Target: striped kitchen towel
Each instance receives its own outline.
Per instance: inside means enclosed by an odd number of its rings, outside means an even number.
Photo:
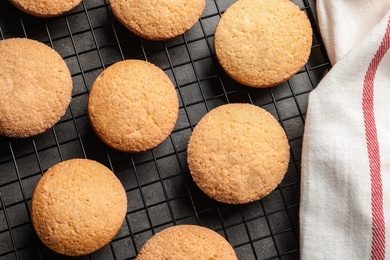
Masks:
[[[305,126],[302,157],[300,221],[301,260],[324,259],[390,259],[390,36],[390,0],[317,0],[318,17],[322,36],[333,67],[310,95]]]

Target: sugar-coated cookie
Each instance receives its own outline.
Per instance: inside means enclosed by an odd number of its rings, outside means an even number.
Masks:
[[[178,102],[178,97],[174,85],[166,74],[158,67],[148,62],[140,60],[127,60],[116,63],[108,68],[99,75],[93,84],[89,97],[88,106],[89,117],[94,130],[101,140],[111,147],[120,151],[127,152],[138,152],[147,150],[156,147],[166,139],[171,133],[177,121],[179,107]]]
[[[297,73],[299,70],[307,61],[311,51],[312,37],[312,32],[311,25],[305,13],[297,6],[289,0],[240,0],[231,5],[222,16],[217,26],[215,34],[215,46],[216,54],[220,64],[227,74],[240,83],[252,87],[261,88],[274,86],[287,80]]]
[[[227,240],[215,231],[204,227],[193,225],[179,225],[167,228],[153,236],[141,249],[136,259],[139,260],[161,260],[165,259],[176,260],[193,260],[204,259],[227,260],[238,260],[234,250]]]
[[[72,80],[70,72],[65,62],[57,52],[46,45],[37,41],[23,38],[12,38],[0,41],[0,135],[16,138],[21,138],[33,136],[41,133],[52,127],[65,113],[71,99],[72,89]]]
[[[164,40],[176,37],[184,33],[194,26],[195,24],[201,16],[205,6],[205,0],[128,0],[109,0],[111,8],[114,14],[121,23],[136,35],[151,40]]]
[[[86,159],[73,159],[56,164],[49,169],[39,181],[32,196],[31,217],[33,227],[40,240],[48,247],[58,253],[70,256],[79,256],[94,252],[108,244],[117,234],[124,220],[127,209],[127,200],[125,191],[121,183],[111,170],[98,162]]]
[[[83,1],[81,0],[49,0],[51,1],[45,0],[10,0],[10,2],[22,11],[34,16],[43,17],[50,17],[57,16],[66,12],[72,9],[78,5]]]
[[[188,165],[193,179],[198,186],[205,194],[218,201],[230,204],[241,204],[251,202],[262,198],[274,190],[284,177],[288,167],[290,154],[289,145],[285,132],[276,119],[266,110],[251,104],[227,104],[216,108],[207,113],[195,127],[188,144]]]

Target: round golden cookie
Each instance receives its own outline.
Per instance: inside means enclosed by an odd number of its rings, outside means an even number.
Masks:
[[[144,245],[137,256],[136,260],[150,260],[148,259],[159,260],[167,259],[174,260],[180,260],[184,259],[188,260],[209,259],[238,260],[234,250],[227,240],[216,232],[210,229],[204,227],[192,225],[178,225],[163,230],[155,235],[149,240]]]
[[[25,0],[9,0],[13,5],[22,11],[34,16],[43,17],[50,17],[57,16],[66,12],[72,9],[78,5],[83,1],[81,0]]]
[[[72,89],[72,79],[67,65],[58,53],[44,44],[36,41],[22,38],[14,38],[0,41],[0,135],[16,138],[22,138],[36,135],[41,133],[52,127],[65,113],[71,99]]]
[[[31,217],[33,227],[40,240],[48,247],[57,253],[70,256],[79,256],[94,252],[108,244],[117,234],[124,220],[127,209],[127,200],[125,191],[121,183],[111,170],[98,162],[86,159],[73,159],[56,164],[49,169],[39,181],[32,196]]]
[[[241,204],[251,202],[262,198],[274,190],[284,177],[287,170],[290,155],[289,144],[285,132],[274,117],[262,108],[248,104],[227,104],[212,110],[202,118],[195,128],[190,138],[188,146],[188,165],[193,179],[200,189],[210,197],[221,202],[231,204]]]
[[[165,73],[159,68],[148,62],[140,60],[127,60],[116,63],[108,68],[99,75],[93,84],[89,97],[88,106],[89,117],[93,128],[102,141],[114,149],[125,152],[138,152],[148,150],[157,146],[165,140],[171,133],[177,121],[179,107],[177,94],[173,84]]]
[[[151,40],[164,40],[176,37],[184,33],[194,26],[201,16],[205,6],[205,0],[128,0],[109,0],[111,8],[114,14],[121,23],[136,35]]]
[[[228,75],[240,83],[252,87],[261,88],[274,86],[287,80],[297,73],[300,68],[306,63],[310,54],[312,41],[312,31],[310,23],[305,13],[297,6],[289,0],[240,0],[231,5],[222,16],[217,26],[215,34],[215,48],[217,57],[222,67]]]

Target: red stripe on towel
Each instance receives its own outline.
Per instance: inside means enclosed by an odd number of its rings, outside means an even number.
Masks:
[[[371,183],[371,197],[372,219],[372,237],[371,260],[380,260],[385,259],[386,241],[386,235],[384,214],[383,207],[383,192],[381,172],[381,162],[374,110],[374,82],[377,70],[381,61],[390,47],[390,19],[389,17],[386,33],[380,46],[367,71],[364,82],[362,104],[365,128],[369,162]]]

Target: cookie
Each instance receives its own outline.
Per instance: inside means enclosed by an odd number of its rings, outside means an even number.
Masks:
[[[284,177],[287,170],[290,155],[289,144],[285,132],[276,119],[267,111],[259,107],[249,104],[227,104],[213,109],[203,117],[194,129],[189,141],[187,162],[193,179],[200,189],[211,198],[224,203],[233,204],[241,204],[251,202],[262,198],[275,189]]]
[[[167,228],[155,235],[144,244],[136,258],[138,260],[147,260],[151,259],[160,260],[164,259],[179,260],[186,259],[190,260],[207,259],[211,259],[238,260],[234,250],[227,240],[216,232],[210,229],[204,227],[193,225],[180,225]]]
[[[220,64],[227,74],[235,80],[242,84],[257,88],[271,87],[286,81],[298,72],[300,68],[304,66],[307,61],[311,51],[312,37],[312,31],[310,23],[305,13],[298,8],[295,4],[288,0],[240,0],[231,5],[222,16],[217,26],[215,34],[215,49],[217,58]]]
[[[71,256],[79,256],[94,252],[108,244],[117,234],[124,220],[127,209],[127,200],[125,191],[121,183],[111,170],[98,162],[86,159],[73,159],[56,164],[46,171],[38,183],[33,193],[31,205],[31,218],[33,227],[38,237],[47,247],[60,254]]]
[[[102,141],[114,149],[125,152],[138,152],[148,150],[157,146],[165,140],[171,133],[176,123],[178,115],[178,97],[174,86],[166,74],[159,68],[148,62],[140,60],[127,60],[116,63],[108,68],[99,75],[93,84],[89,97],[88,106],[88,113],[93,128]]]
[[[9,0],[13,5],[22,11],[31,15],[41,17],[50,17],[57,16],[66,12],[72,9],[78,5],[83,1],[81,0],[49,0],[51,1],[43,0]]]
[[[0,41],[0,135],[16,138],[21,138],[33,136],[41,133],[52,127],[65,113],[71,99],[72,89],[72,80],[70,72],[65,62],[57,52],[44,44],[36,41],[22,38],[13,38]]]
[[[167,40],[183,34],[195,25],[195,24],[201,16],[205,6],[205,0],[178,0],[174,1],[170,0],[114,0],[109,0],[110,5],[114,15],[128,29],[135,34],[146,39],[153,40]]]

